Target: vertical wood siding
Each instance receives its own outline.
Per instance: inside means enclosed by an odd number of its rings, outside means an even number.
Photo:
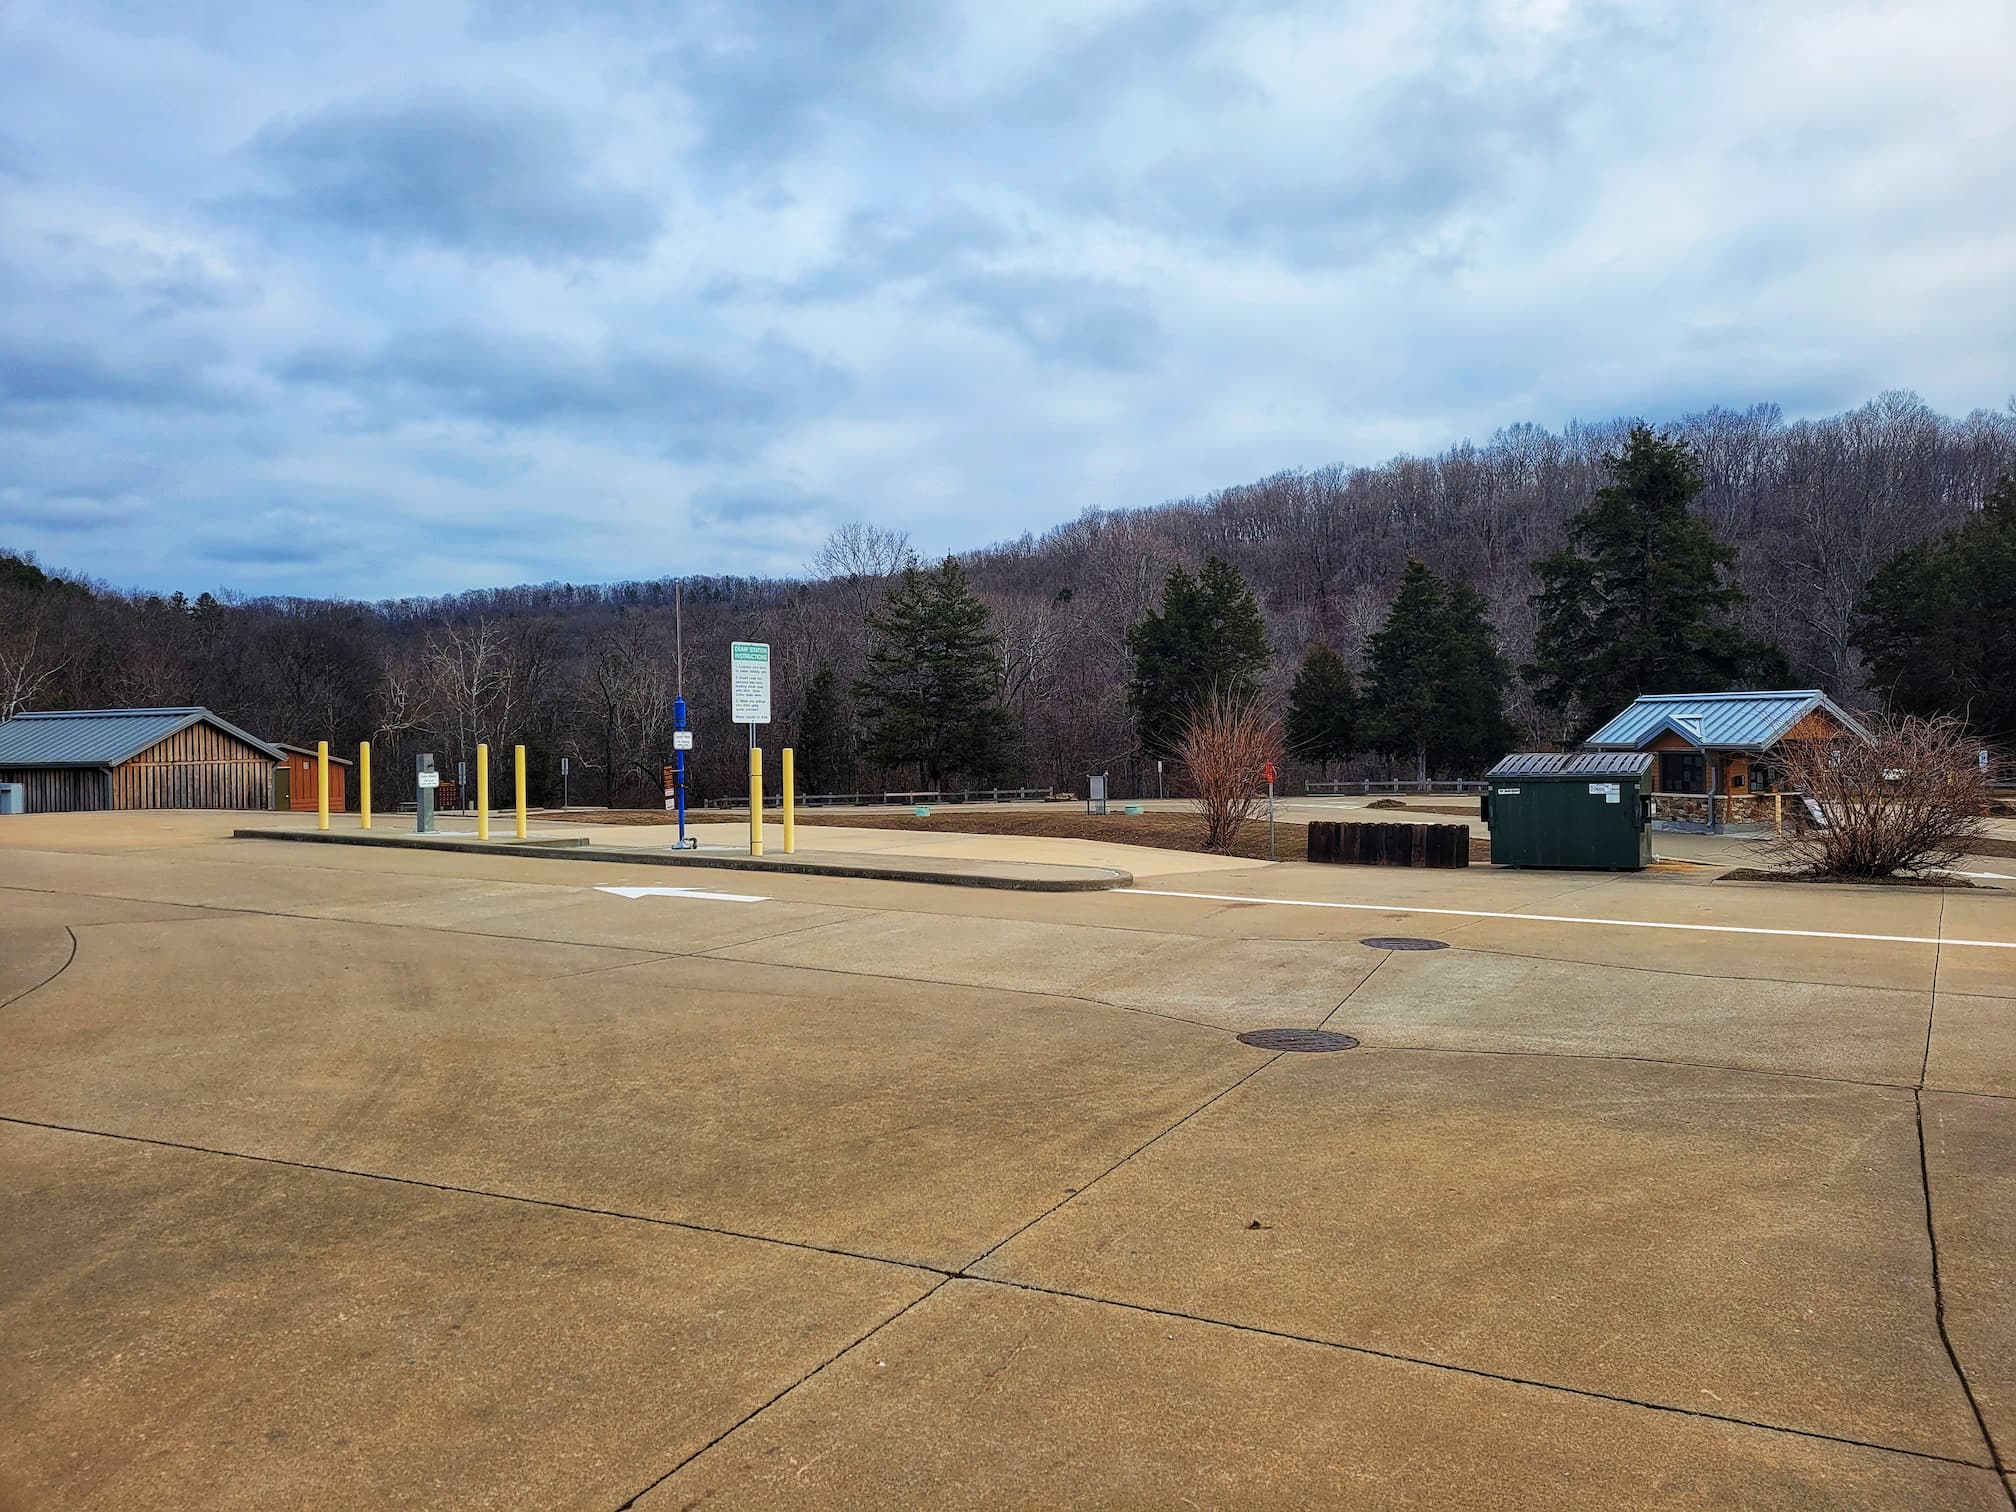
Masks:
[[[289,795],[289,808],[298,812],[316,812],[318,808],[317,795],[317,760],[313,757],[290,754],[286,761],[292,772]],[[330,804],[332,811],[343,811],[347,808],[345,775],[346,769],[332,761],[329,770]]]
[[[23,783],[27,813],[94,811],[111,807],[110,786],[107,773],[98,768],[24,768],[0,770],[0,782]]]
[[[178,808],[263,809],[271,807],[273,759],[220,730],[200,723],[163,740],[113,771],[111,807],[118,809]]]

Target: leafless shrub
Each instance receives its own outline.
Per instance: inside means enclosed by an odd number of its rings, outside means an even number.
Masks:
[[[1228,852],[1264,797],[1266,765],[1282,760],[1283,736],[1281,721],[1256,697],[1215,690],[1190,712],[1177,750],[1195,795],[1190,801],[1206,823],[1205,849],[1218,853]]]
[[[1774,847],[1781,859],[1817,876],[1882,877],[1949,866],[1982,834],[1978,818],[1988,810],[1987,786],[1976,759],[1976,743],[1953,718],[1905,718],[1874,721],[1869,745],[1850,736],[1826,741],[1787,740],[1773,754],[1788,784],[1813,800],[1822,817],[1787,828]]]

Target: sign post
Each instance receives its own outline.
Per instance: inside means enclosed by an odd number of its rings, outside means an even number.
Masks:
[[[425,834],[434,832],[435,792],[439,782],[439,774],[435,767],[435,757],[430,753],[419,753],[416,757],[416,833]]]
[[[771,657],[768,643],[736,642],[731,643],[731,714],[734,722],[748,724],[751,761],[751,855],[762,855],[761,820],[760,757],[756,742],[756,725],[771,723]]]
[[[1268,796],[1269,852],[1270,863],[1276,859],[1275,824],[1275,790],[1276,768],[1272,760],[1264,764],[1264,776],[1267,784]]]
[[[568,794],[570,762],[569,757],[563,756],[561,760],[561,773],[563,784],[563,801],[562,806],[563,812],[569,805],[569,798]]]
[[[677,848],[688,848],[685,829],[687,752],[693,747],[693,733],[688,727],[688,708],[683,696],[675,697],[674,712],[674,738],[675,756],[674,783],[678,828]]]

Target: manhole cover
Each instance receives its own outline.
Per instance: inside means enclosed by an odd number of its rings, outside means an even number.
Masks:
[[[1395,951],[1429,951],[1449,948],[1445,941],[1415,937],[1370,937],[1361,940],[1361,944],[1371,948]]]
[[[1239,1034],[1237,1040],[1252,1047],[1276,1051],[1301,1052],[1323,1052],[1348,1050],[1357,1047],[1360,1042],[1352,1036],[1323,1030],[1290,1028],[1277,1028],[1251,1031]]]

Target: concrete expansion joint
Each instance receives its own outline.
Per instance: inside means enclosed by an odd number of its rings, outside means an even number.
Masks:
[[[1930,1259],[1935,1319],[1938,1335],[1952,1369],[1966,1399],[1989,1457],[2012,1507],[2016,1507],[2016,1486],[2011,1486],[2008,1479],[2012,1468],[1995,1439],[1950,1333],[1947,1320],[1943,1280],[1930,1181],[1922,1091],[1913,1091],[1924,1223]]]
[[[34,993],[50,985],[66,973],[77,958],[79,950],[79,938],[74,927],[65,924],[64,929],[70,944],[70,949],[64,961],[47,977],[27,987],[0,1003],[0,1009],[4,1009],[22,1001]]]

